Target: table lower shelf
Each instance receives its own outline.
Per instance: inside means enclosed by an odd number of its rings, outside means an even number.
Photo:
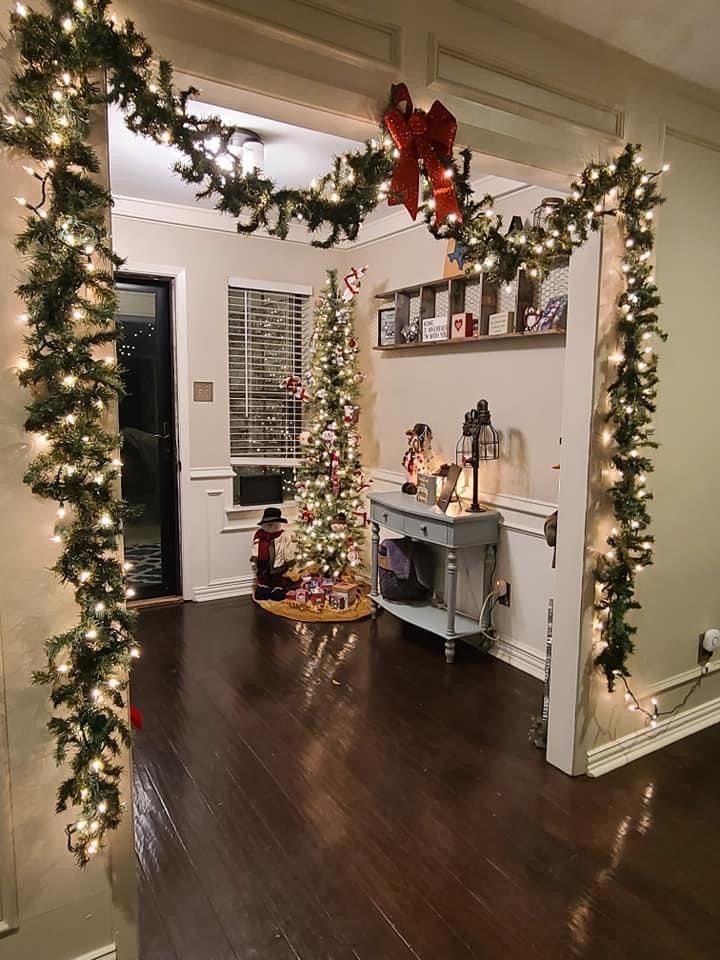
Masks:
[[[377,606],[386,610],[405,622],[412,624],[443,638],[447,638],[447,610],[433,606],[428,603],[404,603],[387,600],[379,594],[370,598]],[[463,614],[456,612],[455,617],[455,632],[453,636],[457,638],[481,634],[481,629],[477,619],[473,619]]]

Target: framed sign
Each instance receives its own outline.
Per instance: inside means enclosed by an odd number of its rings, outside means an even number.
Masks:
[[[431,317],[422,319],[422,338],[423,342],[439,341],[448,339],[448,321],[447,317]]]
[[[461,467],[455,464],[449,466],[439,497],[438,495],[437,506],[445,513],[454,494],[460,476],[462,472]]]
[[[439,479],[437,476],[420,473],[418,473],[417,480],[417,493],[416,495],[418,502],[426,504],[428,506],[435,506],[437,495],[437,487]]]
[[[380,346],[394,345],[396,341],[396,321],[395,306],[380,308],[378,311],[378,342]]]
[[[512,326],[514,319],[514,313],[511,311],[505,311],[490,314],[488,320],[488,335],[493,336],[502,335],[511,332]]]

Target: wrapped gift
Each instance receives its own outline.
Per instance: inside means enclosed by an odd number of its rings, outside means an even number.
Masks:
[[[326,601],[326,596],[324,590],[316,589],[311,592],[309,596],[309,605],[319,612],[324,608]]]
[[[337,605],[337,609],[342,610],[350,609],[357,601],[360,595],[360,589],[358,585],[354,583],[341,582],[335,584],[332,595]]]

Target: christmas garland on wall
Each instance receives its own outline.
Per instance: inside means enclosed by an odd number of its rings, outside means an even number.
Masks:
[[[117,23],[106,0],[49,0],[43,13],[17,3],[10,30],[21,60],[0,112],[0,141],[26,155],[33,196],[15,198],[29,213],[16,247],[27,262],[27,277],[17,290],[26,305],[25,355],[18,361],[19,381],[32,392],[26,425],[38,449],[25,478],[34,493],[57,503],[58,524],[53,537],[62,548],[54,570],[73,589],[79,613],[75,627],[46,641],[48,664],[34,679],[49,685],[56,714],[48,724],[56,739],[56,758],[71,770],[58,791],[58,812],[72,806],[81,814],[68,828],[69,844],[81,865],[97,852],[122,815],[117,756],[130,737],[124,717],[128,664],[138,653],[125,600],[130,594],[118,550],[127,508],[118,497],[118,436],[106,427],[106,413],[121,391],[121,377],[113,357],[100,355],[115,338],[113,270],[120,262],[111,249],[107,228],[111,196],[96,181],[100,163],[90,143],[92,111],[108,103],[121,106],[131,131],[177,147],[186,157],[175,170],[203,196],[216,196],[218,209],[237,218],[239,231],[285,238],[293,221],[303,221],[320,248],[355,239],[366,215],[382,202],[404,203],[413,217],[417,214],[419,177],[424,219],[433,237],[454,239],[463,251],[465,269],[508,284],[521,269],[541,278],[559,256],[568,256],[610,217],[619,221],[625,242],[624,288],[618,302],[616,370],[608,392],[606,441],[615,476],[608,490],[616,522],[597,568],[598,659],[611,691],[616,677],[627,677],[634,630],[626,617],[634,608],[637,573],[653,561],[647,486],[657,379],[658,298],[650,261],[654,244],[653,213],[660,201],[656,173],[645,172],[637,147],[628,145],[612,163],[590,163],[571,186],[571,196],[542,225],[505,229],[489,195],[476,200],[470,182],[470,151],[454,156],[455,120],[437,101],[428,113],[414,108],[404,84],[394,88],[381,133],[358,150],[334,159],[332,169],[304,190],[279,188],[254,171],[244,171],[233,147],[234,127],[189,113],[188,100],[198,91],[175,92],[170,63],[154,61],[153,51],[131,22]]]

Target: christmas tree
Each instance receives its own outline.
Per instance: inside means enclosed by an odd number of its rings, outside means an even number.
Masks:
[[[357,366],[358,345],[354,335],[353,300],[358,291],[363,270],[354,269],[342,280],[342,290],[335,271],[328,271],[325,290],[315,303],[311,356],[300,398],[307,403],[306,429],[300,435],[302,458],[297,480],[299,519],[296,539],[298,564],[303,570],[339,579],[361,564],[360,550],[367,520],[363,502],[363,492],[368,486],[359,460],[358,399],[363,377]]]

